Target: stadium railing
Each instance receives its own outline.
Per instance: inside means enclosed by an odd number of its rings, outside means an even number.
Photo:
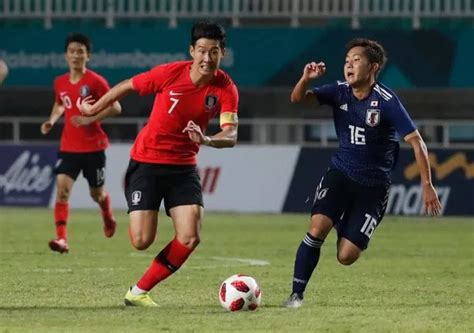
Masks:
[[[229,19],[233,26],[239,26],[244,19],[256,19],[266,21],[277,19],[286,19],[292,27],[299,27],[303,19],[320,19],[341,18],[350,20],[352,28],[360,28],[360,19],[387,18],[409,19],[413,28],[417,29],[421,27],[421,19],[426,18],[438,19],[447,18],[474,18],[474,0],[468,0],[2,0],[0,4],[0,19],[14,19],[43,20],[45,28],[51,28],[55,19],[104,19],[107,27],[114,27],[117,19],[125,19],[129,20],[159,18],[167,20],[170,27],[176,27],[179,19]]]
[[[322,147],[334,147],[338,145],[332,119],[306,119],[284,118],[244,118],[239,120],[239,142],[243,144],[259,144],[264,145],[279,144],[283,145],[288,144]],[[416,123],[426,142],[433,148],[474,148],[474,121],[460,120],[416,119]],[[39,132],[40,124],[46,119],[42,117],[0,117],[0,127],[2,134],[0,138],[0,143],[9,144],[57,142],[60,132],[59,128],[55,128],[55,135],[43,136]],[[108,119],[103,123],[109,135],[112,142],[132,142],[148,119],[139,117],[123,117]],[[212,133],[218,130],[218,123],[215,119],[211,124],[208,132]]]

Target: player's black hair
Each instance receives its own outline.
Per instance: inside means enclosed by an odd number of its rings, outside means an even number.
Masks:
[[[68,47],[70,43],[75,42],[79,43],[85,46],[88,53],[89,52],[91,51],[91,42],[89,38],[85,35],[81,33],[71,33],[73,34],[68,35],[65,41],[65,46],[64,48],[66,53]]]
[[[380,68],[377,74],[381,72],[387,61],[386,51],[380,43],[376,41],[365,38],[355,38],[350,41],[346,46],[347,51],[355,47],[363,47],[365,51],[365,55],[366,55],[370,63],[379,63]]]
[[[214,23],[207,21],[202,21],[194,24],[191,31],[191,44],[194,48],[196,41],[202,38],[210,39],[219,41],[219,45],[223,50],[225,47],[226,37],[226,33],[224,29],[220,24]]]

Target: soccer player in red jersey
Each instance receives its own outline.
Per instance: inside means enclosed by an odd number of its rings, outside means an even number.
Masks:
[[[196,156],[201,144],[216,148],[232,147],[236,144],[238,120],[238,90],[228,74],[218,68],[225,53],[225,31],[220,25],[207,22],[199,22],[192,27],[190,53],[193,61],[180,61],[157,66],[147,72],[142,73],[120,83],[114,87],[95,104],[83,101],[80,109],[91,117],[76,117],[75,122],[79,125],[85,124],[102,115],[109,106],[122,97],[133,91],[143,95],[156,94],[152,111],[148,122],[138,135],[131,151],[131,158],[126,176],[125,193],[128,204],[130,221],[129,230],[132,245],[139,250],[147,249],[155,239],[158,221],[158,213],[162,199],[167,214],[172,218],[176,235],[156,257],[136,285],[130,288],[125,297],[125,304],[135,306],[158,306],[147,293],[157,284],[179,269],[200,242],[200,232],[203,215],[203,204],[200,180],[196,168]],[[212,136],[204,135],[210,120],[214,115],[219,115],[221,131]]]
[[[62,133],[57,163],[55,169],[56,177],[56,201],[54,211],[56,230],[56,238],[49,242],[50,249],[61,253],[69,251],[66,228],[69,215],[69,206],[68,201],[74,182],[81,171],[88,182],[91,198],[100,205],[104,227],[104,233],[106,237],[112,237],[115,231],[116,223],[112,213],[109,193],[104,190],[105,172],[105,150],[109,144],[107,135],[103,130],[98,119],[85,126],[78,127],[73,124],[71,120],[74,116],[81,115],[78,106],[83,99],[89,100],[98,99],[110,89],[106,80],[101,76],[85,67],[90,58],[90,40],[84,35],[76,33],[68,36],[65,42],[65,59],[69,68],[69,72],[57,77],[54,82],[55,100],[49,119],[41,124],[41,133],[47,135],[59,118],[64,114],[64,127]],[[115,101],[103,114],[110,116],[121,113],[121,105]]]

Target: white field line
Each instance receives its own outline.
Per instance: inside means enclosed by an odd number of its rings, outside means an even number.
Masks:
[[[227,257],[212,257],[208,258],[202,257],[197,257],[192,259],[211,261],[215,261],[216,264],[205,265],[185,264],[186,269],[210,269],[226,267],[258,266],[265,266],[270,265],[269,261],[258,259]],[[62,273],[64,274],[82,271],[95,272],[123,271],[127,269],[120,267],[85,267],[83,268],[36,268],[28,271],[35,273]],[[130,253],[130,256],[137,257],[152,257],[154,256],[144,253]]]
[[[36,268],[31,270],[27,270],[30,272],[37,273],[72,273],[75,271],[92,271],[96,272],[97,271],[101,272],[118,271],[123,271],[127,269],[120,267],[115,268],[111,267],[86,267],[84,268],[78,268],[74,269],[70,268]]]
[[[188,263],[184,265],[186,268],[193,269],[210,269],[224,267],[252,266],[265,266],[270,265],[270,262],[265,260],[248,258],[226,257],[215,256],[211,257],[197,257],[192,257],[192,261],[198,260],[215,261],[216,264],[205,265],[201,265],[191,264]],[[152,258],[155,256],[148,253],[132,252],[128,256],[137,257],[145,257]]]
[[[211,259],[219,261],[236,262],[242,263],[243,264],[247,264],[251,266],[265,266],[270,265],[270,262],[268,261],[258,259],[242,258],[222,257],[211,257]]]

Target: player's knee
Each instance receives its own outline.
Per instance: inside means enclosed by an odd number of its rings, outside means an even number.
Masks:
[[[91,198],[92,198],[94,202],[99,203],[101,203],[104,199],[104,197],[103,196],[99,194],[91,193]]]
[[[145,250],[153,243],[153,239],[152,239],[138,235],[136,236],[132,236],[131,238],[131,242],[133,247],[138,250]]]
[[[188,248],[192,249],[196,248],[199,244],[200,243],[200,239],[199,235],[194,235],[192,236],[186,236],[178,237],[178,239],[180,242],[181,243]]]
[[[308,231],[312,236],[323,240],[325,239],[332,228],[332,223],[330,219],[324,216],[317,214],[318,215],[313,215],[311,221],[310,226]]]
[[[57,192],[57,200],[61,202],[67,202],[70,196],[70,191],[67,189],[59,189]]]
[[[151,242],[144,241],[140,240],[132,240],[132,244],[134,248],[141,251],[142,250],[146,250],[151,244]]]
[[[358,253],[354,253],[345,251],[341,251],[337,253],[337,259],[342,265],[346,265],[347,266],[351,265],[358,259],[359,255]]]
[[[93,200],[97,203],[101,203],[105,198],[105,194],[104,191],[102,191],[92,190],[91,192],[90,190],[90,195]]]

